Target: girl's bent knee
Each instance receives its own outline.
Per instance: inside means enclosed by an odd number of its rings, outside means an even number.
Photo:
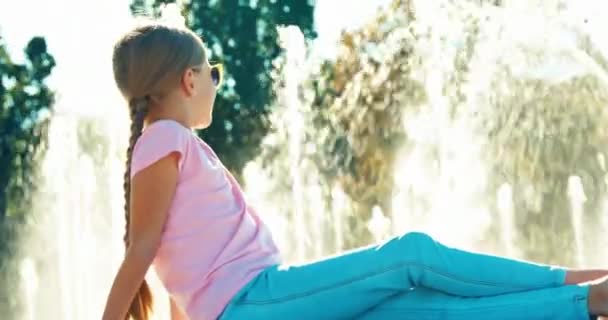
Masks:
[[[423,232],[419,232],[415,231],[416,232],[408,232],[399,237],[399,240],[407,243],[411,243],[413,245],[421,245],[435,242],[433,238],[428,234]]]

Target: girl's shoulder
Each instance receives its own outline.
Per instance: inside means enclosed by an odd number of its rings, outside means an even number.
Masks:
[[[180,154],[180,168],[184,157],[187,154],[188,146],[193,138],[194,134],[191,130],[172,120],[158,120],[148,125],[144,130],[134,146],[131,165],[131,172],[132,176],[152,164],[171,153],[176,152]]]

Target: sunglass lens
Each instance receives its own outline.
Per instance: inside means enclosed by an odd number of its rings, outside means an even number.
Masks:
[[[214,85],[217,86],[219,85],[220,79],[220,72],[218,68],[216,67],[212,67],[211,70],[211,77]]]

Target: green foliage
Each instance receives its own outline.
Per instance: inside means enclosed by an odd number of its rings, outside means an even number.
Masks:
[[[53,102],[53,94],[44,83],[45,78],[50,74],[55,64],[53,57],[48,53],[44,38],[36,37],[29,42],[25,50],[27,61],[23,64],[13,63],[8,54],[4,45],[0,43],[0,188],[3,192],[0,196],[0,219],[8,215],[24,215],[23,201],[34,184],[34,175],[32,171],[34,167],[36,158],[43,144],[51,106]]]
[[[31,202],[31,196],[35,188],[37,162],[43,150],[50,110],[53,100],[53,94],[44,83],[55,65],[53,57],[48,53],[45,40],[36,36],[28,44],[25,50],[27,61],[22,64],[13,63],[4,44],[0,41],[0,283],[14,283],[17,267],[11,262],[16,250],[17,239],[27,220]],[[7,285],[0,288],[0,314],[14,314],[22,302],[14,287]]]
[[[272,84],[271,74],[273,60],[281,53],[277,41],[277,27],[281,25],[297,25],[308,39],[316,37],[313,27],[314,4],[309,0],[224,0],[220,1],[192,0],[186,3],[184,10],[188,26],[200,35],[209,47],[211,53],[210,60],[220,61],[225,64],[227,73],[224,87],[219,91],[215,104],[213,124],[201,134],[219,155],[228,167],[238,175],[244,164],[255,157],[259,152],[259,144],[268,131],[266,116],[269,111],[268,107],[273,97],[271,90]],[[172,3],[173,1],[161,0],[150,1],[134,0],[131,7],[134,12],[147,12],[154,11],[158,15],[158,9],[150,10],[164,3]]]

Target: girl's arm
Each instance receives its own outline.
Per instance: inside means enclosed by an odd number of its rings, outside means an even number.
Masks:
[[[172,298],[170,298],[170,308],[171,320],[188,320],[187,316],[183,313]]]
[[[142,282],[156,254],[161,238],[162,232],[175,191],[178,178],[178,167],[179,153],[174,152],[137,173],[131,181],[131,199],[129,241],[130,245],[127,249],[125,257],[114,280],[106,305],[103,317],[104,320],[124,320],[132,301]]]

